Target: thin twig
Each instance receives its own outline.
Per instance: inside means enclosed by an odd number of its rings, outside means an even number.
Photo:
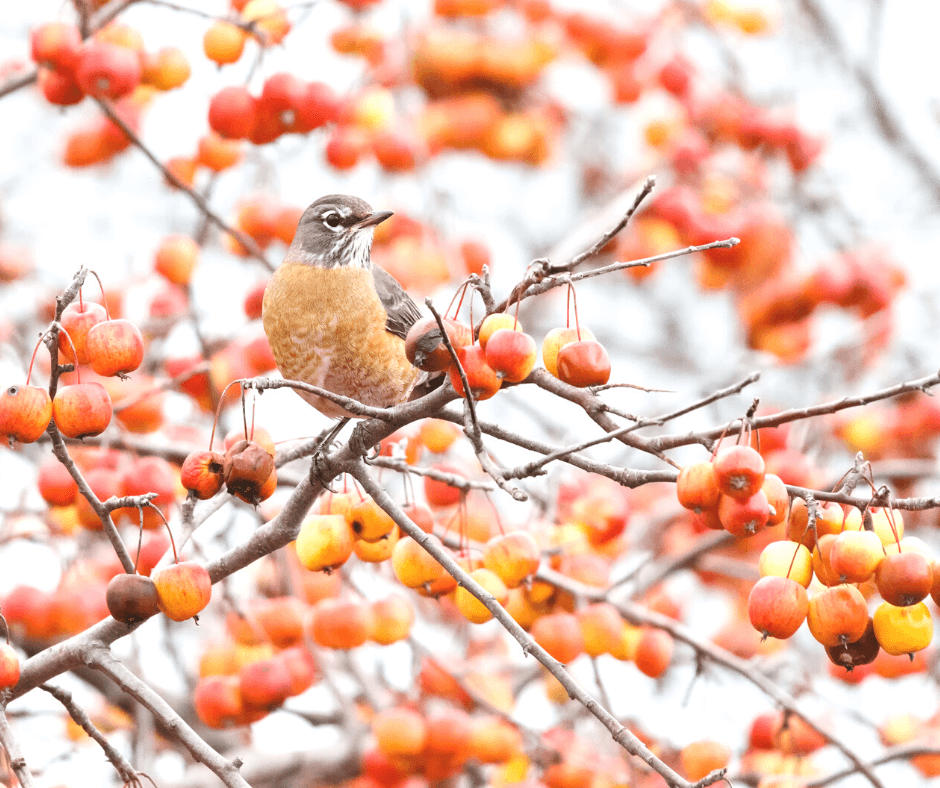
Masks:
[[[338,712],[322,712],[304,711],[284,706],[282,711],[293,715],[305,721],[313,727],[337,725],[343,722],[344,716]]]
[[[91,649],[87,657],[89,666],[107,675],[126,693],[144,706],[171,731],[190,753],[195,760],[205,765],[229,788],[251,788],[239,772],[241,761],[232,762],[223,757],[212,748],[187,724],[181,719],[167,702],[123,665],[119,660],[115,659],[106,647],[101,646]]]
[[[260,391],[287,388],[314,394],[339,405],[357,416],[388,421],[394,418],[393,408],[380,408],[366,405],[354,399],[340,395],[319,387],[299,381],[276,378],[252,378],[250,379],[240,379],[233,382],[241,384],[244,389],[254,389]]]
[[[201,195],[184,182],[154,155],[137,134],[107,100],[95,99],[99,106],[105,114],[127,137],[161,172],[168,181],[186,194],[203,214],[222,231],[230,235],[249,251],[252,256],[263,264],[270,272],[276,267],[267,259],[263,251],[251,237],[229,224],[212,209]]]
[[[65,309],[79,294],[89,271],[86,267],[80,267],[73,277],[72,281],[64,291],[56,297],[56,307],[53,321],[49,329],[43,336],[50,355],[50,365],[51,371],[49,389],[50,398],[54,399],[57,391],[59,378],[62,371],[59,361],[58,339],[61,328],[61,318]],[[50,430],[54,427],[50,423]],[[51,437],[52,432],[48,431]]]
[[[453,558],[449,552],[433,542],[426,533],[411,521],[385,491],[371,476],[365,463],[361,459],[350,464],[349,471],[382,509],[392,517],[404,533],[419,542],[458,582],[463,587],[485,606],[500,623],[519,643],[524,653],[533,655],[563,686],[571,698],[577,700],[607,728],[613,739],[627,751],[640,758],[664,778],[668,785],[678,788],[689,788],[690,784],[651,752],[646,746],[603,707],[566,671],[562,664],[549,655],[506,611],[489,592],[476,582]]]
[[[77,724],[101,747],[105,755],[112,764],[125,784],[133,782],[137,777],[137,772],[124,757],[98,730],[85,710],[75,702],[71,693],[63,688],[48,683],[40,686],[40,688],[51,695],[63,705],[71,718]]]
[[[929,376],[894,385],[865,395],[843,398],[818,405],[797,409],[792,409],[750,419],[749,424],[753,430],[774,427],[790,422],[807,419],[822,415],[829,415],[848,408],[857,407],[915,391],[924,392],[940,383],[940,372]],[[741,423],[738,419],[729,426],[680,435],[668,435],[649,439],[648,449],[662,451],[696,443],[702,443],[719,438],[726,429],[733,430],[740,427]]]
[[[871,767],[885,764],[897,760],[908,760],[921,755],[932,756],[940,755],[940,747],[915,744],[907,744],[889,749],[869,762]],[[804,788],[820,788],[840,781],[855,774],[858,770],[854,768],[845,768],[820,778],[807,781]]]
[[[526,380],[546,390],[580,406],[591,419],[607,432],[612,433],[621,429],[606,413],[607,407],[601,399],[588,389],[583,389],[572,386],[554,377],[546,369],[535,369]],[[652,440],[633,434],[630,430],[617,435],[616,439],[630,447],[649,454],[674,467],[678,468],[677,464],[657,448],[652,448]]]
[[[607,691],[600,672],[600,668],[597,657],[591,656],[590,659],[594,680],[603,706],[609,710],[613,708],[610,697]]]
[[[523,278],[513,289],[510,294],[501,304],[493,306],[487,305],[487,312],[505,312],[513,304],[530,295],[530,289],[554,274],[566,274],[583,262],[599,252],[618,234],[623,230],[643,200],[651,193],[656,181],[655,176],[649,176],[635,196],[632,204],[614,227],[604,233],[587,249],[575,255],[565,263],[554,264],[547,258],[540,258],[530,263]]]
[[[447,667],[438,656],[428,647],[416,640],[411,634],[408,639],[409,644],[416,654],[426,659],[433,659],[441,670],[447,674],[471,699],[481,709],[492,715],[497,716],[514,726],[527,735],[537,735],[535,730],[514,718],[511,713],[495,704],[472,684],[468,682],[460,675]]]
[[[369,459],[370,465],[428,478],[438,481],[465,492],[475,489],[491,492],[496,489],[493,484],[487,481],[468,479],[457,474],[445,472],[433,467],[421,467],[409,465],[406,460],[402,459],[384,456]]]
[[[52,442],[54,456],[61,462],[76,483],[79,492],[88,502],[102,524],[102,528],[124,569],[128,573],[134,573],[134,563],[111,517],[111,512],[115,508],[100,501],[89,485],[69,454],[63,439],[55,424],[51,422],[47,431]]]
[[[635,597],[658,584],[677,571],[694,565],[705,555],[715,550],[735,542],[737,538],[725,531],[702,535],[684,552],[657,563],[651,567],[645,562],[638,567],[636,572],[629,575],[611,585],[609,592],[631,581],[636,575],[640,576],[639,582],[632,588],[631,595]],[[651,569],[650,573],[644,575],[640,573],[647,569]]]
[[[740,242],[738,238],[732,237],[727,239],[696,246],[691,246],[654,256],[637,260],[616,262],[609,265],[576,274],[566,274],[548,277],[541,283],[526,293],[528,297],[538,295],[552,288],[587,279],[617,271],[635,267],[649,267],[652,263],[709,250],[731,248]]]
[[[520,488],[509,481],[510,476],[506,470],[499,467],[492,459],[483,444],[479,424],[471,420],[469,403],[465,410],[464,430],[470,440],[476,456],[484,472],[491,477],[498,487],[509,494],[516,501],[523,502],[528,500],[528,495]]]
[[[203,361],[177,376],[160,380],[151,385],[143,391],[136,395],[121,401],[114,406],[114,412],[118,413],[143,402],[160,392],[171,390],[180,390],[181,384],[196,376],[209,371],[210,365],[208,361]]]
[[[490,458],[482,442],[482,437],[476,412],[475,399],[464,368],[459,359],[448,334],[442,318],[435,308],[431,299],[426,297],[425,303],[437,323],[443,342],[460,377],[464,392],[465,409],[464,430],[484,471],[492,478],[499,488],[511,495],[516,501],[524,501],[528,499],[526,493],[516,486],[508,483],[502,472]]]
[[[6,80],[0,87],[0,99],[18,90],[33,84],[38,80],[38,69],[34,67],[24,73],[13,76]]]
[[[644,471],[617,467],[576,454],[569,454],[560,459],[566,463],[585,471],[607,477],[626,487],[635,488],[654,482],[674,482],[677,476],[677,472],[670,470]],[[547,454],[558,451],[558,448],[512,432],[496,424],[484,421],[479,423],[483,433],[516,446],[541,454]],[[460,416],[445,410],[438,413],[436,417],[458,424],[462,423]]]
[[[545,465],[555,460],[562,459],[571,454],[613,440],[643,427],[658,426],[688,413],[706,406],[720,399],[738,393],[744,388],[759,379],[759,373],[755,372],[742,381],[720,390],[689,405],[659,417],[640,419],[634,424],[623,427],[596,438],[555,451],[541,458],[506,472],[507,478],[523,478],[534,475]]]
[[[441,340],[448,352],[451,358],[451,362],[455,365],[461,380],[464,389],[465,399],[468,404],[471,419],[474,424],[478,424],[476,413],[475,400],[464,369],[458,357],[445,326],[442,318],[434,306],[433,302],[429,297],[425,299],[425,304],[436,321],[441,335]]]
[[[582,596],[591,601],[608,601],[615,605],[630,623],[651,626],[665,631],[678,640],[692,647],[700,658],[704,657],[740,675],[754,684],[786,711],[799,717],[812,729],[840,750],[871,783],[878,788],[883,788],[882,783],[865,763],[840,739],[812,721],[807,714],[801,711],[795,699],[744,660],[714,644],[699,638],[686,627],[669,617],[650,610],[635,602],[608,598],[608,590],[582,584],[542,564],[535,577],[570,593]]]
[[[617,224],[603,235],[588,249],[576,255],[560,269],[570,271],[586,260],[596,255],[617,235],[624,229],[643,201],[652,192],[656,182],[656,177],[651,174],[646,180],[635,198],[634,202]]]
[[[22,788],[34,788],[35,783],[19,744],[8,722],[5,708],[0,708],[0,743],[6,751],[9,759],[10,765]]]
[[[495,311],[506,311],[515,301],[536,296],[560,286],[616,271],[634,267],[647,267],[653,263],[675,258],[699,252],[722,248],[730,248],[740,242],[736,237],[697,246],[693,246],[637,260],[613,263],[607,266],[575,274],[566,273],[558,275],[547,275],[548,266],[546,262],[541,273],[537,273],[526,283],[514,289],[508,298],[496,306]]]
[[[800,0],[799,5],[812,21],[811,28],[835,56],[840,65],[853,76],[869,105],[869,111],[864,117],[872,118],[885,140],[910,164],[912,169],[929,189],[935,201],[940,201],[940,175],[931,159],[926,156],[904,126],[896,117],[878,86],[873,72],[866,63],[854,61],[828,14],[817,0]]]

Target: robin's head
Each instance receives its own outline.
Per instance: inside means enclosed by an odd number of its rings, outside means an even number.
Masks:
[[[363,200],[353,196],[343,195],[327,195],[315,201],[302,213],[288,256],[289,260],[325,268],[348,267],[369,268],[371,264],[370,257],[374,227],[392,215],[390,211],[373,212],[371,206]]]

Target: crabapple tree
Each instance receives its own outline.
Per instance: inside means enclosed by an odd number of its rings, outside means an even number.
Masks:
[[[893,64],[928,61],[928,11],[859,0],[664,0],[616,4],[545,0],[181,0],[72,0],[8,8],[0,102],[4,110],[0,240],[0,622],[0,783],[5,786],[337,786],[341,788],[755,786],[918,785],[940,773],[940,725],[932,643],[940,593],[937,516],[937,282],[928,243],[940,200],[935,118],[925,126]],[[420,398],[379,409],[279,376],[260,321],[264,289],[309,202],[330,192],[356,194],[394,217],[376,227],[371,259],[398,279],[424,311],[404,342],[409,361],[429,376]],[[289,388],[328,398],[359,417],[338,432]]]

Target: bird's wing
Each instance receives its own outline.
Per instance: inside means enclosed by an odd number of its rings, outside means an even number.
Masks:
[[[395,278],[379,266],[374,265],[372,269],[374,277],[375,288],[382,305],[387,313],[386,330],[404,339],[410,329],[422,316],[417,306]]]

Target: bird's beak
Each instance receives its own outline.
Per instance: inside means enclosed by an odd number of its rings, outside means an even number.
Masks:
[[[364,219],[355,224],[356,229],[375,226],[386,220],[394,214],[390,211],[378,211],[372,213]]]

